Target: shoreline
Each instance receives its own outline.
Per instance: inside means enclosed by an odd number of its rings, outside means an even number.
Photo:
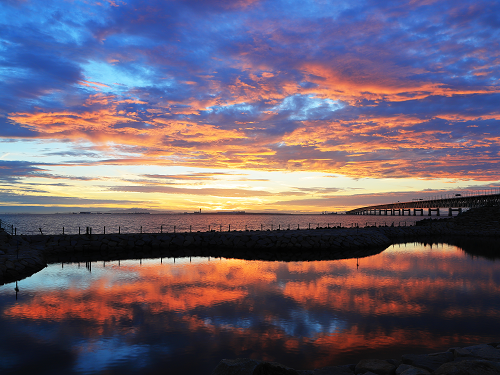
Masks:
[[[274,261],[303,261],[344,259],[365,257],[379,253],[391,245],[404,242],[427,242],[431,243],[448,238],[452,242],[466,242],[469,238],[482,239],[496,239],[500,237],[500,206],[472,209],[453,218],[441,219],[425,219],[412,226],[399,227],[387,226],[356,228],[321,228],[313,229],[217,232],[126,234],[37,235],[23,235],[13,236],[0,229],[0,285],[28,277],[52,263],[66,262],[105,261],[145,258],[202,256]],[[499,246],[492,246],[489,255],[500,254]]]
[[[500,374],[500,342],[493,343],[476,345],[464,347],[453,347],[441,352],[425,354],[403,354],[400,359],[362,359],[355,364],[323,367],[315,370],[297,370],[278,363],[245,358],[235,359],[222,359],[210,375],[259,375],[263,374],[272,375],[356,375],[360,374],[371,375],[475,375],[489,375]]]

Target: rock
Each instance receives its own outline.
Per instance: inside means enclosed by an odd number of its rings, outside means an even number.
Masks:
[[[359,361],[355,368],[355,374],[364,374],[370,371],[378,375],[391,375],[395,374],[396,367],[392,364],[385,360],[375,359],[367,359]]]
[[[422,368],[431,372],[435,371],[439,367],[443,364],[448,362],[453,361],[454,357],[453,353],[449,352],[445,352],[441,353],[435,353],[427,355],[421,355],[407,354],[402,356],[402,362],[416,367]]]
[[[449,351],[453,353],[455,358],[465,357],[469,357],[472,356],[472,353],[464,348],[457,347],[455,348],[450,348]]]
[[[330,366],[314,370],[311,375],[354,375],[354,365],[344,365],[342,366]],[[299,371],[299,375],[309,375],[307,374],[303,373]]]
[[[413,366],[406,364],[400,364],[396,369],[395,375],[399,375],[403,372],[408,369],[413,368]]]
[[[267,362],[249,359],[223,359],[212,372],[212,375],[299,375],[299,373],[295,370],[274,362]]]
[[[462,349],[466,350],[472,354],[472,356],[477,357],[488,360],[496,361],[500,361],[500,350],[497,349],[489,345],[485,344],[481,345],[469,346]]]
[[[399,374],[401,375],[430,375],[430,372],[424,369],[412,366],[408,366],[410,367]]]
[[[436,375],[500,375],[500,363],[484,360],[460,360],[462,361],[449,362],[442,365],[433,373]]]
[[[222,359],[213,371],[211,375],[253,375],[255,369],[262,361],[255,360],[249,359]]]

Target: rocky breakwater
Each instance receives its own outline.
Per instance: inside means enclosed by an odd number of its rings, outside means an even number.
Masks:
[[[378,230],[369,228],[364,229],[350,228],[270,231],[199,232],[189,233],[121,234],[35,236],[22,236],[25,241],[38,248],[42,248],[48,262],[69,261],[106,260],[145,257],[171,257],[204,256],[250,259],[294,261],[361,257],[378,253],[391,244],[391,240]]]
[[[45,267],[46,263],[128,259],[135,258],[204,256],[264,260],[301,261],[329,259],[330,260],[369,256],[381,252],[391,244],[391,240],[378,230],[370,228],[323,228],[323,229],[259,231],[207,232],[185,233],[60,235],[25,235],[11,236],[2,230],[0,240],[0,284],[22,279]]]
[[[454,238],[481,237],[494,239],[500,236],[500,206],[487,206],[470,209],[452,218],[430,218],[417,221],[415,226],[399,227],[387,226],[375,228],[395,243],[402,240],[423,241],[441,238]]]
[[[437,232],[440,230],[445,234],[453,234],[461,236],[473,236],[496,237],[500,237],[500,206],[485,206],[471,209],[460,214],[453,218],[441,219],[425,219],[417,222],[417,226],[430,228],[429,231]]]
[[[35,247],[19,236],[11,236],[0,228],[0,285],[27,277],[41,270],[47,265],[43,255],[43,248]]]
[[[171,257],[204,256],[262,260],[297,261],[322,260],[331,260],[369,256],[380,252],[392,244],[403,241],[423,241],[441,236],[463,237],[462,238],[477,236],[495,238],[500,237],[500,206],[472,209],[452,219],[422,220],[416,226],[400,227],[338,228],[324,228],[299,230],[251,231],[179,233],[132,234],[66,235],[30,235],[11,236],[0,229],[0,283],[17,280],[30,275],[44,267],[47,262],[111,260],[148,257]]]
[[[489,343],[491,344],[476,345],[462,348],[458,347],[448,349],[447,351],[429,354],[407,354],[398,359],[362,359],[358,363],[339,366],[331,366],[313,370],[296,370],[274,362],[269,362],[251,359],[222,360],[210,375],[348,375],[472,375],[500,375],[500,343]]]

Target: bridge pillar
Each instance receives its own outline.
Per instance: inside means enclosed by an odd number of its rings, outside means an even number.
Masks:
[[[451,208],[450,206],[448,216],[452,216],[452,212],[455,211],[459,213],[463,212],[462,211],[462,208]]]
[[[398,216],[401,216],[401,210],[399,209],[393,209],[393,213],[395,216],[396,210],[398,212]]]
[[[407,208],[409,209],[404,209],[403,207],[402,212],[403,217],[405,213],[406,210],[408,212],[408,216],[412,215],[411,214],[411,209]]]
[[[419,208],[415,208],[414,211],[414,216],[416,216],[417,211],[420,212],[420,216],[423,216],[424,215],[424,211],[423,208],[417,209]]]
[[[434,210],[437,213],[436,216],[440,216],[440,213],[439,208],[428,208],[428,216],[431,216],[431,214]]]

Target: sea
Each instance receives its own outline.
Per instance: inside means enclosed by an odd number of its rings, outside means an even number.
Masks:
[[[369,215],[321,214],[257,214],[235,213],[205,214],[146,214],[142,213],[130,214],[116,214],[78,213],[76,214],[0,214],[0,226],[6,229],[9,233],[22,234],[72,234],[85,233],[87,227],[92,228],[92,234],[111,233],[154,233],[211,231],[278,230],[313,229],[319,227],[357,227],[390,225],[399,226],[409,226],[422,219],[429,218],[429,216]],[[446,218],[447,213],[443,209],[440,218]],[[432,218],[438,218],[434,212]]]

